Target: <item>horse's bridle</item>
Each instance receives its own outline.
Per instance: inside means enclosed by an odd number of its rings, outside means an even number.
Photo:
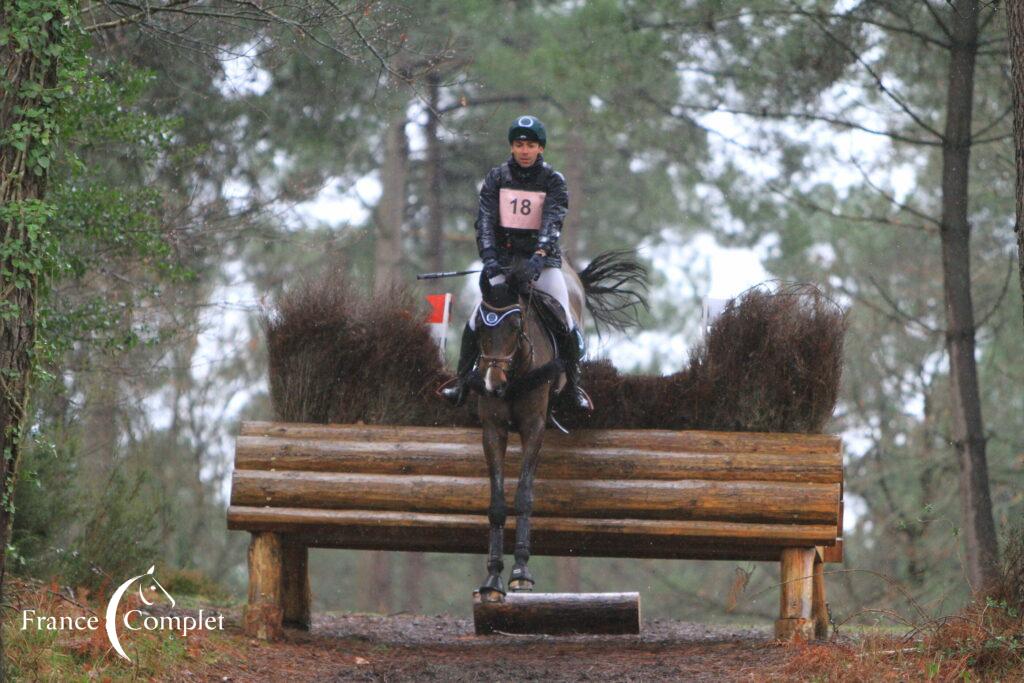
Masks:
[[[518,327],[516,334],[516,344],[508,355],[488,355],[481,353],[479,357],[480,370],[485,371],[492,368],[500,370],[510,377],[515,357],[524,341],[529,347],[529,364],[532,364],[534,351],[533,344],[525,334],[525,321],[520,304],[518,302],[502,308],[494,308],[481,303],[480,314],[483,323],[490,327],[495,327],[507,316],[515,312],[520,314],[521,323]],[[487,314],[482,313],[486,307]]]

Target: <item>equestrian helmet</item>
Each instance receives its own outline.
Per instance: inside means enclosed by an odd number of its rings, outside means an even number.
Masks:
[[[508,138],[509,144],[516,140],[532,140],[537,142],[542,146],[546,146],[546,130],[543,124],[537,117],[530,115],[524,115],[517,118],[508,131]]]

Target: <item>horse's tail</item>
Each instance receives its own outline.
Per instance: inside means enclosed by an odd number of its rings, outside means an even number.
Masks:
[[[599,329],[601,322],[620,331],[639,325],[639,307],[649,311],[647,299],[648,283],[646,267],[637,261],[634,250],[605,251],[596,257],[578,274],[584,290],[586,307],[594,317]]]

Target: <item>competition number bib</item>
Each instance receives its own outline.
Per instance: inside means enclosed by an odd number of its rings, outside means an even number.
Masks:
[[[500,188],[499,195],[500,219],[502,227],[511,229],[538,230],[541,226],[541,221],[546,193],[540,192]]]

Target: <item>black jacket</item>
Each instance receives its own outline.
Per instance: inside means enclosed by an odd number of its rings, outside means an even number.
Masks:
[[[559,240],[563,222],[568,209],[568,191],[564,177],[543,160],[542,154],[535,164],[523,169],[511,156],[505,163],[490,170],[485,178],[480,192],[478,216],[475,224],[477,244],[481,259],[493,254],[503,265],[511,261],[513,255],[528,257],[540,246],[549,254],[545,260],[545,267],[561,267]],[[545,197],[539,230],[507,229],[500,225],[499,194],[502,188],[544,192]]]

